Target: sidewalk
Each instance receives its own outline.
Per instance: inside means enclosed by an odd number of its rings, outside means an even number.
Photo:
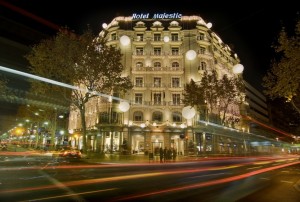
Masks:
[[[153,157],[153,159],[148,157],[150,155],[138,154],[125,155],[113,154],[103,154],[91,152],[83,156],[81,160],[85,161],[89,163],[117,163],[127,164],[132,163],[160,163],[160,159],[158,155]],[[234,159],[257,158],[267,160],[290,157],[293,158],[297,158],[300,160],[299,155],[285,154],[280,155],[274,155],[252,156],[183,156],[181,155],[177,156],[175,160],[170,160],[164,163],[185,162],[205,161],[214,160],[230,160]],[[40,155],[44,156],[53,157],[55,151],[51,151],[37,150],[31,147],[27,148],[22,147],[17,145],[8,145],[7,151],[0,151],[0,155],[9,153],[12,155]]]

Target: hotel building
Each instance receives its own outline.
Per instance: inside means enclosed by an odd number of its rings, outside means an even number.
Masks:
[[[187,119],[182,110],[185,107],[182,102],[184,89],[184,85],[192,80],[200,82],[204,71],[216,70],[219,78],[226,74],[230,78],[241,75],[234,74],[233,69],[240,62],[238,57],[211,28],[211,23],[207,23],[200,16],[183,16],[177,13],[171,14],[157,14],[153,15],[147,14],[135,14],[129,17],[117,17],[110,23],[105,25],[99,35],[107,39],[107,45],[113,46],[120,49],[122,53],[122,63],[124,67],[124,76],[130,76],[134,88],[124,95],[114,94],[111,99],[100,97],[91,100],[86,106],[86,123],[89,131],[88,138],[88,144],[90,149],[96,152],[142,154],[153,153],[157,155],[160,147],[176,149],[178,155],[221,154],[239,155],[251,152],[251,140],[254,136],[249,134],[247,123],[242,120],[241,115],[245,106],[237,105],[232,105],[226,116],[236,121],[234,127],[224,127],[208,121],[202,117],[206,114],[197,114]],[[81,147],[80,124],[79,112],[71,111],[69,119],[70,140],[73,146]],[[120,110],[120,101],[113,97],[119,97],[129,102],[130,106],[125,106],[128,110]],[[255,139],[264,138],[260,136]]]

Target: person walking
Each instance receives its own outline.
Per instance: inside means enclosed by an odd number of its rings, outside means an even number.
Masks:
[[[162,148],[160,147],[159,151],[160,159],[160,163],[163,163],[164,156],[164,152]]]
[[[168,161],[167,160],[168,154],[168,150],[166,146],[163,152],[164,162]]]

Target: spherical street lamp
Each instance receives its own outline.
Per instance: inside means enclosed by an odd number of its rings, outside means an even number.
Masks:
[[[182,113],[183,117],[187,119],[191,119],[195,116],[196,112],[194,108],[190,106],[187,106],[182,109]]]
[[[242,73],[244,69],[244,66],[241,64],[235,64],[237,65],[233,66],[233,73],[238,74]]]
[[[197,54],[194,50],[190,50],[186,52],[186,58],[189,60],[194,60],[196,58]]]
[[[120,37],[120,41],[123,46],[126,46],[130,44],[130,38],[128,36],[124,35]]]
[[[164,40],[165,43],[169,42],[170,39],[169,36],[164,36],[163,40]]]
[[[212,26],[212,23],[210,22],[206,24],[206,25],[209,30]]]
[[[119,105],[119,109],[123,112],[127,112],[128,111],[130,107],[129,103],[125,101],[121,101]]]
[[[103,29],[105,29],[109,26],[105,23],[103,23],[102,26]]]

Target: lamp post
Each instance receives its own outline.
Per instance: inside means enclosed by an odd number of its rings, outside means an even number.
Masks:
[[[186,146],[186,151],[188,151],[188,149],[189,145],[187,141],[190,140],[190,141],[194,141],[193,138],[193,136],[189,134],[192,134],[192,132],[190,132],[188,127],[193,125],[191,120],[196,114],[195,108],[191,106],[187,106],[182,109],[182,115],[186,120],[187,118],[187,128],[185,129],[187,134],[185,134],[185,139],[187,143]]]
[[[243,136],[244,150],[244,156],[246,156],[247,150],[247,146],[245,138],[245,129],[246,128],[242,127]]]
[[[122,113],[123,111],[122,117],[122,121],[125,126],[124,113],[127,112],[130,108],[130,104],[126,101],[121,101],[119,105],[119,108]],[[124,131],[123,129],[122,139],[121,139],[123,151],[122,151],[124,154],[127,153],[128,144],[128,140],[124,138]],[[129,128],[131,124],[131,122],[130,124],[128,120],[127,134],[128,133],[129,133],[130,128]]]

